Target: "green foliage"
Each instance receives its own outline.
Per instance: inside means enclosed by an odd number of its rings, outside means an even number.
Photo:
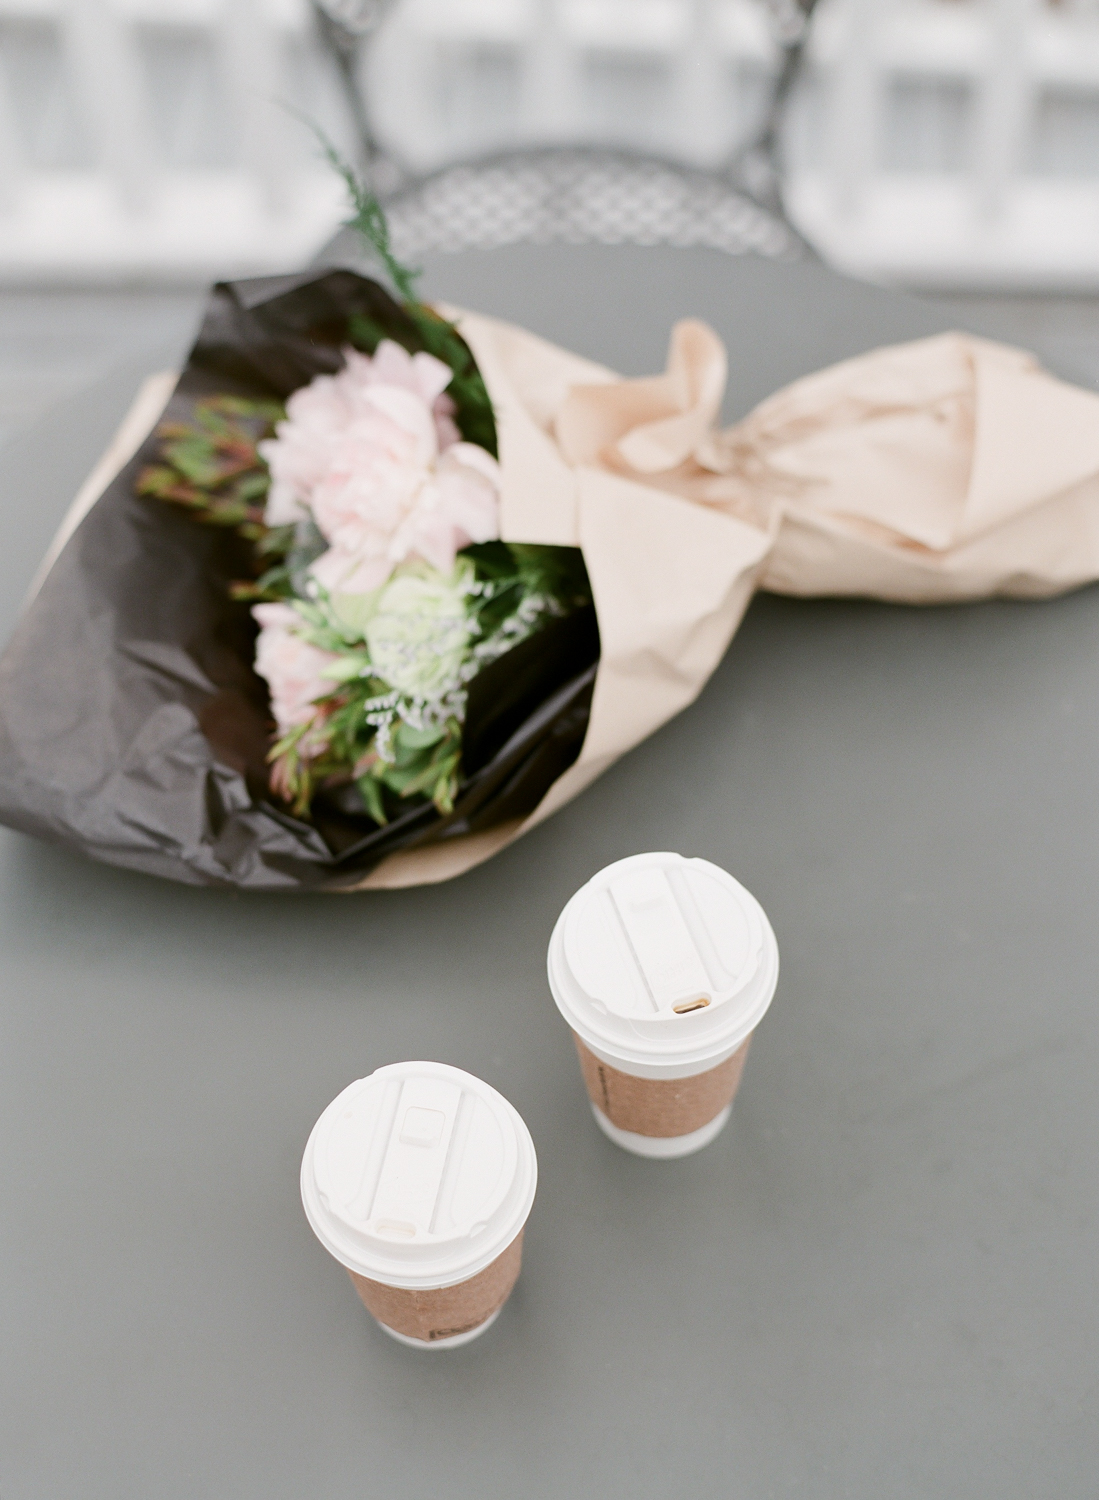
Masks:
[[[454,373],[447,390],[457,408],[457,424],[464,439],[477,444],[497,457],[497,439],[491,400],[471,353],[454,325],[417,297],[416,286],[422,271],[404,266],[393,253],[385,211],[374,193],[363,182],[327,136],[315,125],[311,125],[326,159],[345,183],[353,214],[344,224],[359,233],[369,253],[379,262],[400,297],[422,349],[444,362]],[[348,334],[355,346],[371,354],[386,333],[376,321],[365,314],[355,314],[349,321]]]
[[[312,725],[297,726],[273,746],[269,758],[273,765],[273,786],[290,802],[296,815],[307,816],[317,790],[327,783],[355,782],[367,811],[377,824],[385,825],[396,815],[430,800],[443,815],[452,811],[459,784],[462,747],[461,722],[453,715],[441,725],[418,726],[397,718],[387,738],[385,758],[378,752],[376,724],[371,721],[390,707],[393,694],[382,680],[368,675],[355,677],[318,703],[318,720]],[[319,731],[324,735],[324,746],[318,753],[315,742]]]
[[[349,316],[347,328],[347,336],[350,343],[357,349],[372,356],[382,340],[393,335],[376,320],[363,312],[355,312]],[[411,353],[415,353],[414,340],[408,338],[401,340]]]
[[[325,783],[355,781],[369,815],[382,826],[399,812],[431,800],[442,814],[452,811],[460,776],[462,744],[460,716],[455,712],[406,700],[374,672],[362,627],[342,616],[322,589],[314,599],[293,601],[302,622],[301,636],[317,648],[333,653],[339,660],[325,673],[334,681],[332,694],[318,700],[318,715],[311,725],[297,726],[272,747],[273,785],[288,799],[297,815],[306,815],[317,790]]]
[[[203,524],[232,528],[255,545],[263,558],[277,558],[288,543],[287,528],[269,529],[264,522],[264,508],[270,483],[267,467],[257,451],[257,444],[273,432],[274,424],[285,415],[281,404],[229,396],[215,396],[195,403],[194,424],[167,422],[159,426],[160,462],[146,466],[136,478],[137,494],[181,505]]]
[[[268,528],[265,537],[257,541],[257,554],[263,560],[270,560],[271,564],[254,583],[236,583],[230,588],[234,599],[256,602],[267,601],[291,601],[307,593],[307,571],[309,566],[328,546],[311,517],[292,525]]]
[[[331,695],[318,699],[314,725],[295,728],[272,748],[273,784],[301,816],[306,814],[317,790],[325,784],[355,781],[369,815],[380,825],[430,799],[442,815],[452,812],[461,777],[464,686],[482,667],[537,630],[545,619],[590,601],[583,565],[572,549],[493,543],[473,545],[460,554],[455,576],[467,578],[466,606],[472,643],[459,680],[435,703],[410,699],[377,674],[365,635],[374,609],[385,610],[384,589],[378,591],[379,603],[364,595],[361,618],[317,589],[313,598],[291,601],[302,620],[301,637],[338,658],[324,673],[334,683]]]
[[[404,802],[406,808],[428,798],[443,815],[452,811],[458,788],[462,750],[460,722],[452,718],[442,729],[419,729],[407,723],[399,724],[391,737],[393,763],[373,762],[355,779],[374,820],[384,823],[388,820],[386,814],[397,799]]]
[[[353,211],[352,217],[344,222],[359,233],[368,248],[380,262],[402,299],[408,303],[416,302],[415,284],[422,272],[404,267],[391,250],[388,224],[384,211],[376,196],[357,176],[352,166],[342,156],[327,135],[315,123],[307,122],[319,142],[323,155],[345,184]]]
[[[464,439],[484,448],[498,457],[496,429],[492,405],[482,377],[475,364],[471,353],[455,326],[424,304],[411,301],[405,309],[421,337],[425,350],[448,365],[454,373],[447,390],[457,408],[457,424]]]
[[[528,593],[547,596],[557,600],[566,610],[591,602],[590,584],[582,554],[578,548],[518,543],[506,544],[517,565],[522,588]]]

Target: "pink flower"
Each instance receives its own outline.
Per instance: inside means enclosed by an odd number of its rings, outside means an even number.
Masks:
[[[453,375],[449,367],[426,352],[412,355],[393,341],[383,339],[372,358],[348,347],[344,352],[345,368],[334,376],[319,376],[291,395],[287,402],[287,419],[276,426],[276,437],[258,445],[273,475],[265,514],[269,525],[283,525],[300,519],[311,503],[312,491],[327,473],[332,442],[349,431],[369,410],[368,391],[380,387],[408,391],[427,410],[434,425],[436,451],[443,451],[461,437],[453,420],[455,404],[444,392]]]
[[[383,340],[378,346],[372,361],[353,350],[347,351],[349,369],[354,368],[365,384],[381,384],[405,388],[417,394],[431,407],[436,427],[438,449],[443,450],[460,440],[460,433],[453,419],[456,412],[455,402],[444,392],[452,377],[452,371],[445,363],[424,352],[411,355],[401,346],[391,340]]]
[[[261,450],[273,473],[266,515],[270,524],[280,524],[308,511],[331,548],[313,563],[312,575],[331,592],[363,593],[382,585],[399,562],[414,555],[449,573],[458,549],[499,536],[499,465],[483,448],[461,441],[451,417],[453,405],[443,393],[452,371],[428,354],[411,355],[394,343],[383,340],[373,358],[346,350],[347,366],[339,375],[319,377],[289,399],[286,420]]]
[[[321,554],[309,568],[309,573],[330,594],[363,594],[371,592],[386,582],[393,569],[385,558],[358,556],[334,547]]]
[[[296,611],[280,602],[254,605],[252,613],[261,626],[256,646],[255,670],[268,681],[273,715],[281,734],[312,719],[316,713],[314,700],[333,693],[336,684],[320,675],[324,669],[338,660],[337,656],[313,646],[295,632],[304,625]]]
[[[493,540],[499,536],[499,469],[495,459],[477,445],[461,442],[447,450],[436,465],[434,475],[424,484],[415,504],[406,514],[390,540],[388,555],[392,566],[415,553],[446,574],[452,570],[457,552],[471,543]]]
[[[287,419],[276,426],[276,438],[258,444],[258,451],[267,463],[271,474],[271,484],[267,499],[265,519],[270,527],[290,524],[304,517],[313,488],[325,474],[330,445],[346,427],[351,416],[336,376],[319,376],[309,385],[292,394],[287,403]]]
[[[366,390],[358,418],[329,446],[327,471],[310,495],[313,518],[327,541],[345,552],[385,557],[390,537],[417,502],[420,491],[430,475],[438,451],[430,410],[415,394],[397,387],[377,387]]]

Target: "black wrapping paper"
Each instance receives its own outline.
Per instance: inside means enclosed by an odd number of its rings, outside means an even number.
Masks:
[[[154,433],[98,500],[59,555],[0,661],[0,821],[108,862],[190,883],[268,890],[350,888],[387,853],[478,831],[531,812],[554,780],[577,758],[586,729],[600,645],[592,607],[550,624],[485,669],[470,685],[462,784],[453,814],[442,818],[432,806],[414,808],[382,829],[361,811],[352,787],[321,797],[309,822],[291,816],[268,792],[266,763],[270,726],[266,685],[253,671],[255,628],[247,605],[230,600],[228,584],[249,571],[243,543],[232,533],[203,525],[166,503],[134,495],[134,478],[157,454]],[[420,347],[412,324],[381,287],[347,270],[220,284],[213,290],[201,331],[164,417],[189,421],[196,399],[215,393],[284,398],[316,375],[339,370],[350,317],[363,314],[408,348]]]

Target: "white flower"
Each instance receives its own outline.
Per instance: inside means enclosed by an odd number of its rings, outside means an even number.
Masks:
[[[472,567],[464,560],[445,574],[422,564],[410,564],[399,570],[380,592],[364,630],[373,671],[391,687],[412,700],[440,702],[461,691],[473,628],[468,611],[468,594],[473,575]]]

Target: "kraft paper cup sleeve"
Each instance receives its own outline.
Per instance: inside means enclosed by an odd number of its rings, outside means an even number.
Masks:
[[[427,1343],[444,1342],[459,1338],[483,1327],[501,1308],[513,1289],[520,1273],[523,1236],[521,1232],[489,1266],[469,1279],[444,1288],[417,1290],[393,1287],[349,1271],[352,1282],[364,1304],[374,1317],[390,1331]]]
[[[641,1078],[618,1069],[594,1055],[574,1032],[573,1035],[585,1084],[591,1103],[618,1129],[646,1137],[669,1138],[690,1135],[706,1126],[731,1104],[739,1085],[750,1043],[750,1036],[720,1065],[676,1080]]]

